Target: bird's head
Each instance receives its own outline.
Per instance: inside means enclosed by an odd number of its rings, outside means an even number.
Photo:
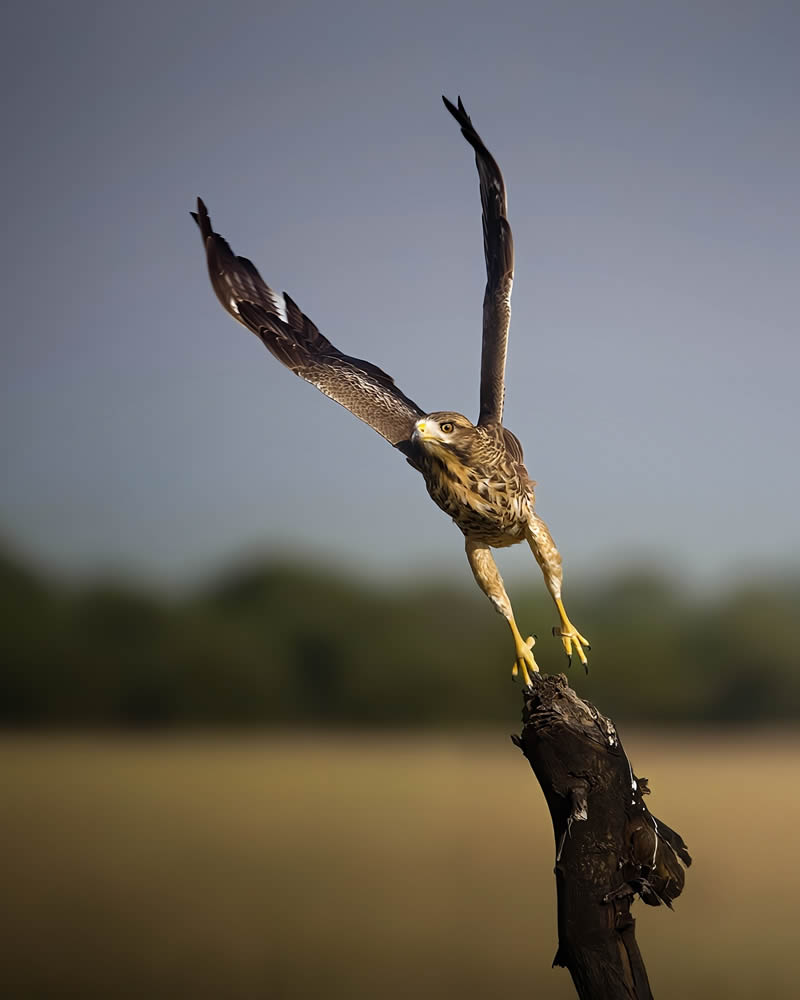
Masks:
[[[427,414],[416,422],[412,439],[422,449],[442,458],[449,454],[464,456],[470,452],[475,438],[475,427],[469,419],[457,412],[444,411]]]

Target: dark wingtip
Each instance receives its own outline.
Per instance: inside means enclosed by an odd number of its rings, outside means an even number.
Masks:
[[[197,202],[197,212],[191,211],[190,214],[198,226],[204,239],[211,235],[213,231],[207,208],[202,199],[198,195]]]
[[[446,108],[450,113],[459,123],[463,128],[464,122],[463,120],[466,115],[460,96],[457,99],[457,106],[452,103],[446,96],[442,95],[443,102]]]
[[[464,130],[474,131],[471,120],[465,108],[460,95],[457,98],[457,105],[455,105],[443,95],[441,96],[445,106],[461,127]]]

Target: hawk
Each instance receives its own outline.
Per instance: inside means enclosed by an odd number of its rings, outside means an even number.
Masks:
[[[514,262],[513,239],[508,221],[505,186],[501,171],[472,124],[459,96],[457,106],[443,97],[444,104],[460,126],[462,134],[474,150],[479,179],[487,282],[484,293],[479,417],[475,425],[464,415],[450,411],[426,412],[396,387],[394,380],[377,366],[342,353],[317,328],[288,295],[276,293],[264,282],[251,260],[234,255],[227,241],[214,231],[205,203],[198,198],[196,213],[191,213],[202,235],[211,283],[224,309],[256,335],[280,362],[369,425],[405,455],[409,464],[421,473],[432,500],[453,519],[464,535],[467,557],[476,581],[511,629],[516,654],[512,674],[530,685],[530,673],[539,671],[532,652],[534,637],[522,638],[491,550],[527,541],[543,574],[561,621],[552,633],[560,637],[569,660],[574,650],[585,667],[588,642],[568,619],[562,600],[562,559],[546,525],[535,512],[534,484],[526,471],[521,443],[503,424],[504,383]]]

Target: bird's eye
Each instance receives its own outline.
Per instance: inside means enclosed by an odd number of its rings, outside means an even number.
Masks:
[[[440,426],[442,432],[446,434],[452,433],[454,429],[454,424],[451,422],[443,422]]]

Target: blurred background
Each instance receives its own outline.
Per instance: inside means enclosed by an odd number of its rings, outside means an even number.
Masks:
[[[675,912],[639,911],[638,937],[657,995],[794,996],[791,920],[800,881],[793,840],[800,809],[791,793],[800,761],[800,662],[793,633],[800,609],[797,307],[800,140],[796,107],[800,13],[789,4],[429,4],[89,3],[11,2],[6,18],[4,135],[3,331],[0,346],[0,785],[4,790],[0,976],[6,996],[153,997],[490,997],[528,990],[553,998],[573,996],[567,973],[549,968],[556,946],[552,832],[539,788],[507,738],[520,724],[506,627],[471,581],[460,534],[427,498],[422,481],[375,433],[281,368],[214,300],[190,210],[201,193],[219,230],[279,289],[285,288],[338,347],[381,365],[422,408],[476,412],[484,272],[475,163],[438,95],[460,96],[505,173],[517,258],[505,421],[523,441],[538,503],[565,556],[567,610],[593,645],[590,675],[573,668],[571,683],[619,724],[636,772],[651,779],[651,810],[683,834],[696,861]],[[537,660],[545,671],[564,670],[552,607],[529,551],[498,555],[521,628],[538,634]],[[770,919],[754,923],[748,900],[769,884]]]

